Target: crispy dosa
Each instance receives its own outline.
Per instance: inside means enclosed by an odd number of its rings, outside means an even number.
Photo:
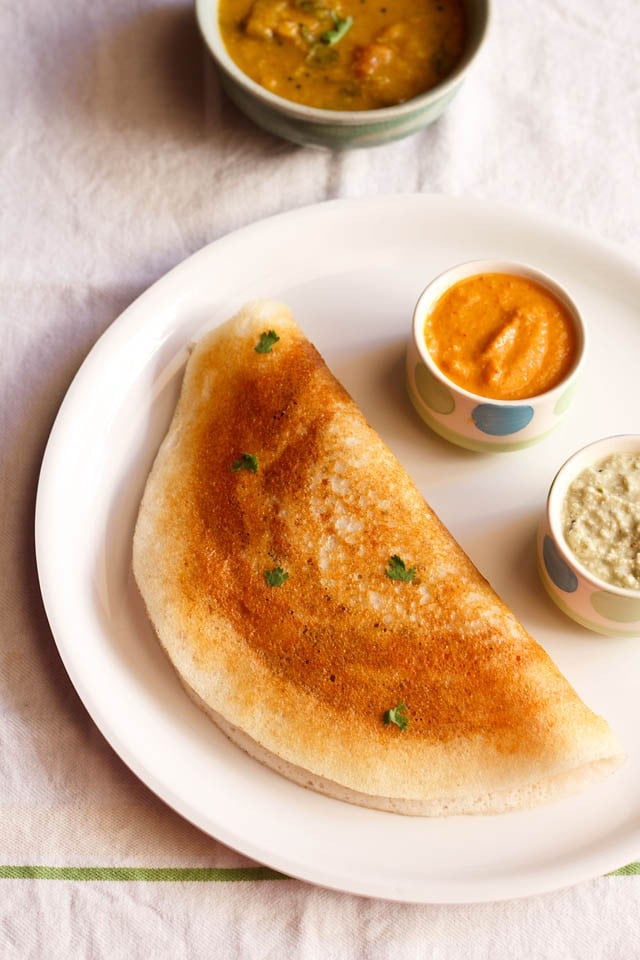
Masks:
[[[147,481],[136,525],[133,556],[135,576],[157,635],[190,695],[234,741],[259,760],[293,780],[338,799],[405,814],[493,813],[534,805],[579,789],[611,771],[622,761],[622,750],[607,723],[587,708],[542,648],[532,639],[464,553],[282,304],[259,300],[204,337],[190,354],[177,410]]]

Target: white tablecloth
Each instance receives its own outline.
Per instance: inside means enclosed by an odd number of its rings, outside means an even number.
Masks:
[[[330,198],[404,192],[430,192],[475,196],[555,216],[623,246],[630,257],[640,254],[640,4],[635,0],[496,0],[489,42],[462,92],[441,121],[412,138],[381,148],[338,155],[295,147],[255,129],[221,94],[216,72],[200,44],[189,4],[132,0],[4,1],[1,14],[0,165],[2,239],[0,357],[0,538],[0,956],[9,958],[260,957],[611,958],[640,954],[640,877],[632,873],[596,879],[566,890],[512,902],[459,906],[393,904],[325,890],[271,874],[186,823],[143,787],[105,743],[80,702],[60,662],[40,599],[34,559],[33,512],[38,472],[49,429],[70,380],[94,342],[126,305],[164,272],[206,243],[266,215]]]

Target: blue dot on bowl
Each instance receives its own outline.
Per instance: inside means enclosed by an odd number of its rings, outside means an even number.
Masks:
[[[506,436],[516,433],[528,425],[532,419],[534,414],[533,406],[527,405],[505,407],[486,403],[477,405],[472,412],[472,418],[476,426],[482,433],[493,436]]]
[[[546,570],[551,580],[558,588],[564,592],[571,593],[576,591],[578,586],[578,580],[576,575],[567,565],[558,553],[555,544],[550,536],[545,535],[543,543],[543,559]]]

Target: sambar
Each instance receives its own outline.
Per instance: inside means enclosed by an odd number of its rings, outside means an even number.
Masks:
[[[452,72],[464,52],[467,29],[462,0],[340,0],[330,7],[321,0],[220,0],[219,23],[221,34],[229,55],[246,74],[268,90],[284,98],[317,108],[352,111],[376,109],[402,103],[434,87]]]

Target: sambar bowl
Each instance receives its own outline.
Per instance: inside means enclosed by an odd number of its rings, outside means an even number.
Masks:
[[[463,0],[467,30],[463,54],[451,72],[435,86],[418,96],[392,106],[361,110],[336,110],[307,106],[273,93],[248,76],[230,56],[221,33],[218,11],[219,0],[196,0],[196,15],[201,34],[219,70],[223,87],[230,98],[243,113],[259,126],[271,133],[301,145],[339,150],[377,146],[415,133],[438,118],[458,92],[485,41],[489,20],[490,0]]]

